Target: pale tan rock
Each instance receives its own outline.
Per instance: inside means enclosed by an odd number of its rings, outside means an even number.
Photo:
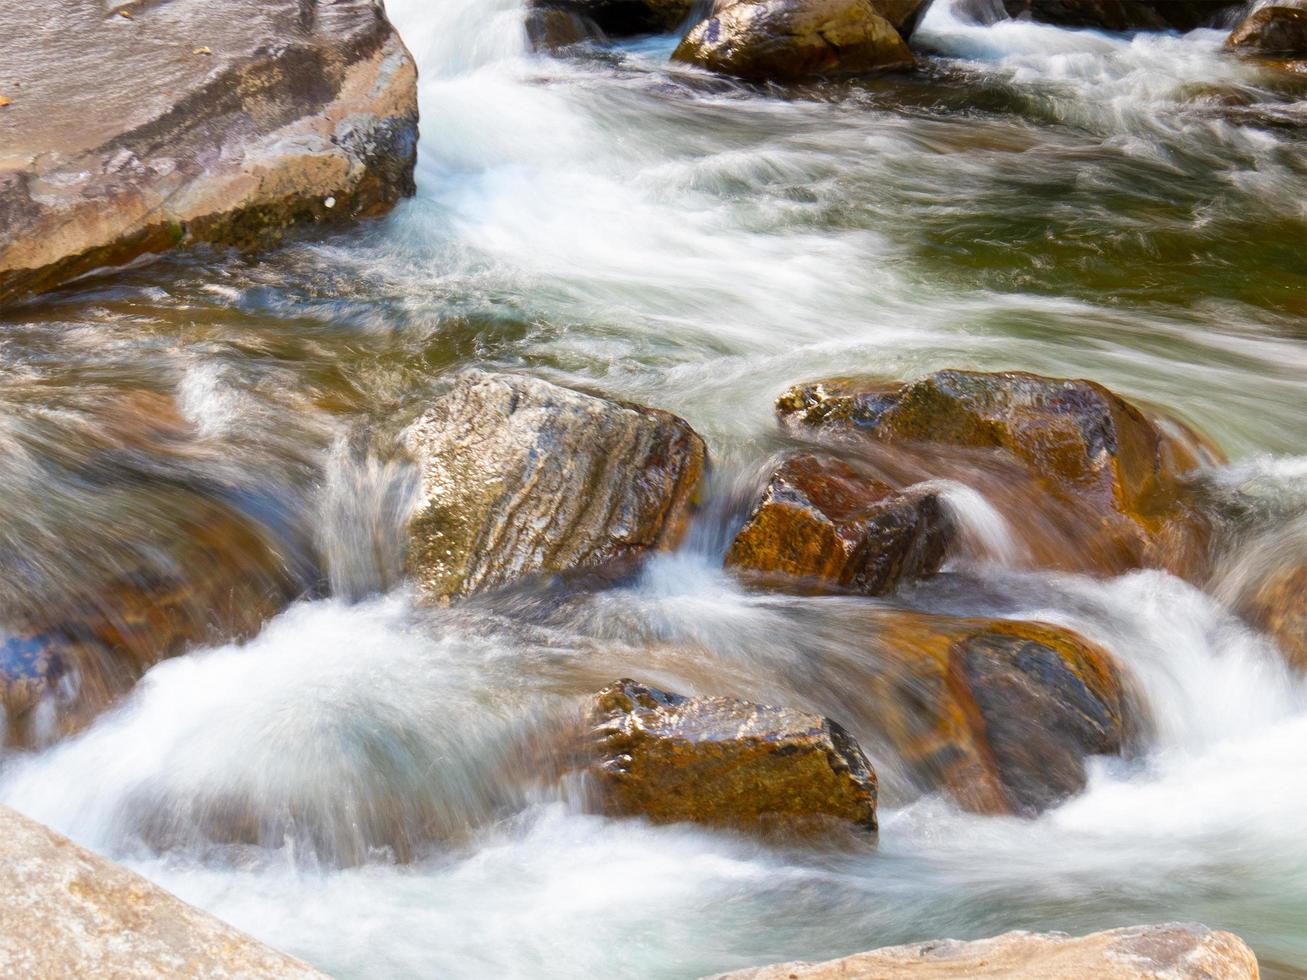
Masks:
[[[152,978],[242,978],[321,978],[326,975],[259,942],[205,912],[191,906],[138,875],[82,847],[7,807],[0,806],[0,959],[0,975],[7,977],[94,977],[98,980]]]
[[[529,377],[473,371],[465,373],[407,431],[404,442],[420,468],[422,498],[409,527],[409,569],[427,598],[448,599],[503,587],[528,576],[594,568],[636,559],[654,550],[674,548],[687,526],[690,509],[705,467],[705,444],[687,423],[670,413],[590,395]]]
[[[997,937],[973,942],[942,940],[881,949],[823,963],[796,962],[742,970],[720,975],[716,980],[959,980],[975,978],[990,980],[1217,980],[1257,980],[1260,972],[1253,952],[1238,936],[1196,924],[1168,924],[1129,927],[1076,937],[1055,933],[1010,932]]]
[[[134,4],[131,18],[112,16],[99,4],[70,0],[16,6],[0,41],[0,61],[16,97],[0,118],[0,302],[59,284],[86,272],[197,241],[252,247],[275,242],[292,225],[379,213],[413,190],[417,117],[415,64],[379,6],[369,0],[223,0],[171,0]]]

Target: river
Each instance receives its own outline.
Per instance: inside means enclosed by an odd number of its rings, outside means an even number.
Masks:
[[[621,675],[687,693],[729,694],[826,712],[860,732],[847,674],[858,653],[855,598],[772,596],[744,590],[719,567],[728,536],[778,439],[770,404],[790,382],[849,371],[908,377],[951,365],[1093,378],[1138,401],[1167,407],[1210,435],[1233,460],[1212,479],[1259,500],[1276,536],[1303,535],[1307,490],[1307,82],[1222,55],[1222,32],[1121,36],[1014,22],[966,26],[937,2],[915,39],[934,53],[918,74],[781,92],[746,88],[668,64],[671,35],[561,60],[526,52],[520,0],[389,0],[387,9],[421,66],[418,195],[382,221],[248,261],[213,252],[174,257],[67,288],[0,320],[0,520],[7,528],[5,570],[68,589],[94,565],[125,561],[160,524],[182,528],[188,500],[218,498],[258,515],[306,565],[304,596],[245,642],[197,650],[152,668],[131,695],[77,736],[3,758],[0,798],[261,938],[341,977],[693,977],[735,967],[939,937],[976,938],[1015,928],[1090,930],[1148,921],[1195,920],[1239,933],[1258,950],[1267,977],[1307,977],[1307,684],[1214,597],[1159,571],[1101,580],[1024,568],[1001,521],[979,500],[969,504],[975,547],[909,598],[921,607],[1061,622],[1106,645],[1139,679],[1156,728],[1142,759],[1095,761],[1088,791],[1035,820],[971,815],[912,789],[893,759],[874,758],[884,786],[877,851],[770,846],[730,833],[591,817],[526,777],[510,748],[531,725]],[[638,581],[545,608],[512,597],[435,610],[414,603],[400,575],[400,528],[413,483],[394,439],[451,370],[470,365],[517,370],[673,410],[705,436],[714,462],[708,501],[682,550],[653,560]],[[213,813],[235,801],[258,817],[259,839],[223,843],[207,832]],[[91,481],[86,464],[112,433],[155,425],[107,462],[114,474]],[[419,824],[436,832],[414,846],[405,834]]]

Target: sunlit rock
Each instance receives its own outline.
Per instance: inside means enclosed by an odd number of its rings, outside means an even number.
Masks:
[[[1066,27],[1096,28],[1110,31],[1167,30],[1189,31],[1201,27],[1216,26],[1222,18],[1243,7],[1243,2],[1227,0],[1002,0],[1008,15]]]
[[[1042,623],[970,619],[886,611],[873,614],[875,632],[856,698],[864,705],[868,725],[912,768],[925,787],[943,786],[962,807],[979,812],[1032,815],[1079,792],[1086,785],[1086,758],[1096,755],[1119,755],[1128,748],[1141,725],[1137,705],[1111,655],[1070,630]]]
[[[644,817],[656,823],[689,822],[749,829],[798,830],[847,825],[874,835],[876,828],[876,775],[854,740],[837,723],[817,715],[721,697],[685,698],[623,679],[595,696],[590,717],[593,760],[587,771],[596,801],[603,811],[615,815]]]
[[[771,477],[758,504],[732,543],[725,559],[728,567],[763,575],[772,581],[793,578],[876,596],[892,590],[902,581],[926,577],[938,571],[954,531],[950,517],[935,493],[923,490],[901,493],[882,482],[865,476],[844,461],[830,456],[802,453],[789,456]]]
[[[179,977],[310,978],[326,977],[306,964],[262,944],[216,918],[189,905],[149,881],[8,808],[0,806],[0,885],[7,899],[0,907],[0,972],[13,977],[110,977],[175,978]]]
[[[1257,55],[1298,56],[1307,57],[1307,6],[1274,5],[1260,8],[1254,11],[1237,26],[1226,41],[1227,47],[1240,53]]]
[[[946,939],[886,948],[820,963],[796,962],[746,969],[720,975],[713,980],[884,980],[940,980],[986,977],[995,980],[1088,980],[1256,980],[1260,973],[1254,953],[1238,936],[1190,923],[1170,923],[1122,928],[1073,938],[1062,933],[1009,932],[994,938],[968,942]]]
[[[527,377],[474,371],[461,375],[406,432],[405,443],[420,468],[422,498],[410,525],[409,568],[427,598],[448,599],[503,587],[528,576],[607,566],[640,558],[653,550],[673,548],[684,532],[705,465],[705,444],[687,423],[670,413],[590,395]]]
[[[134,5],[131,18],[80,0],[51,0],[14,9],[0,46],[11,103],[0,117],[0,301],[57,285],[86,272],[199,241],[253,248],[277,241],[290,226],[377,214],[412,192],[417,132],[416,72],[412,57],[373,0],[344,0],[329,4],[276,0],[180,0]],[[34,43],[33,38],[57,38],[58,44]]]
[[[708,70],[752,81],[796,82],[811,79],[865,74],[878,71],[910,68],[915,61],[899,31],[871,0],[731,0],[691,29],[673,54],[675,60],[697,65]],[[900,17],[906,23],[912,17]]]
[[[1197,580],[1206,572],[1208,523],[1191,496],[1185,475],[1222,458],[1216,448],[1179,421],[1158,413],[1147,413],[1094,382],[1048,378],[1017,372],[940,371],[910,384],[845,377],[796,385],[780,397],[776,407],[782,426],[795,435],[837,441],[860,448],[907,483],[933,477],[953,478],[982,492],[1022,536],[1036,564],[1079,571],[1117,573],[1142,566],[1160,567]]]

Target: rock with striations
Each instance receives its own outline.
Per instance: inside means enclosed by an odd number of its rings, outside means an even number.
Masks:
[[[693,13],[697,0],[531,0],[528,16],[533,16],[536,10],[553,10],[568,13],[596,26],[605,34],[616,37],[653,33],[665,33],[679,28]]]
[[[740,970],[718,976],[715,980],[960,980],[983,977],[993,980],[1191,980],[1257,980],[1259,971],[1255,953],[1237,936],[1191,923],[1169,923],[1113,929],[1075,938],[1062,933],[1011,932],[989,939],[975,941],[939,940],[880,949],[826,962],[794,962]]]
[[[1216,26],[1244,6],[1239,0],[1122,0],[1001,0],[1009,17],[1023,18],[1065,27],[1094,28],[1112,31],[1151,31],[1174,30],[1185,32],[1201,27]]]
[[[915,61],[901,34],[871,0],[731,0],[690,29],[673,54],[673,58],[714,72],[756,82],[795,82],[911,68]],[[905,23],[913,18],[900,16]]]
[[[590,732],[583,750],[591,760],[586,771],[595,800],[602,811],[614,815],[644,817],[656,823],[686,822],[772,831],[807,831],[846,826],[870,834],[876,833],[877,776],[854,740],[837,723],[813,714],[720,697],[686,698],[622,679],[596,695],[589,711]]]
[[[674,547],[685,531],[707,457],[702,439],[683,420],[667,412],[598,397],[527,377],[474,371],[462,374],[407,432],[404,439],[420,470],[421,498],[410,524],[409,569],[427,598],[445,600],[506,586],[530,576],[604,567],[637,559],[653,551]]]
[[[0,886],[6,898],[0,906],[0,974],[11,977],[249,978],[325,978],[324,974],[261,943],[212,916],[189,905],[135,873],[89,851],[7,807],[0,807]]]
[[[164,0],[113,5],[66,0],[15,7],[0,44],[9,104],[0,115],[0,302],[58,285],[82,274],[190,243],[209,242],[248,248],[276,242],[291,226],[377,214],[412,192],[417,132],[416,65],[377,3],[369,0]]]
[[[1226,41],[1226,46],[1235,51],[1245,54],[1287,57],[1296,56],[1307,57],[1307,6],[1272,5],[1255,10],[1237,26]]]
[[[857,692],[865,717],[855,718],[901,759],[924,788],[944,788],[963,808],[982,813],[1034,815],[1080,792],[1087,783],[1086,760],[1095,755],[1119,755],[1131,748],[1142,725],[1137,700],[1111,654],[1066,628],[1036,622],[973,619],[880,610],[870,613],[873,635],[865,659],[845,683]]]
[[[726,556],[726,566],[777,580],[793,579],[878,596],[893,590],[902,582],[928,577],[939,570],[953,534],[953,523],[937,494],[924,490],[899,492],[883,482],[863,475],[845,461],[827,455],[796,453],[787,458],[772,476],[757,505],[733,541]]]
[[[796,436],[837,441],[865,452],[906,484],[930,478],[951,478],[978,489],[1003,513],[1038,565],[1087,572],[1115,574],[1142,566],[1163,568],[1197,580],[1207,572],[1210,522],[1192,497],[1188,474],[1222,458],[1217,449],[1182,423],[1160,413],[1147,413],[1094,382],[1051,378],[1018,372],[993,373],[947,370],[907,383],[845,377],[797,385],[781,396],[776,407],[782,426]]]

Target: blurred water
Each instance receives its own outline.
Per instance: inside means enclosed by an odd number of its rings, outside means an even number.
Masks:
[[[301,599],[245,643],[217,643],[152,668],[127,699],[81,734],[34,753],[10,750],[0,771],[0,799],[123,861],[251,932],[342,976],[694,976],[756,962],[829,957],[889,943],[1026,928],[1082,930],[1191,918],[1247,936],[1275,977],[1307,964],[1306,688],[1225,605],[1277,549],[1302,540],[1306,373],[1307,81],[1221,55],[1219,32],[1126,37],[1022,23],[966,26],[937,3],[916,38],[935,53],[920,74],[784,92],[751,89],[668,64],[672,36],[557,60],[526,52],[520,0],[391,0],[387,7],[421,65],[422,135],[418,197],[381,222],[249,262],[218,253],[174,258],[35,301],[0,323],[0,603],[26,612],[30,595],[66,594],[140,564],[195,575],[173,551],[197,502],[229,509],[254,527]],[[1139,680],[1154,726],[1143,758],[1096,765],[1088,792],[1035,821],[974,817],[914,788],[894,757],[875,757],[885,790],[876,854],[769,847],[735,835],[590,817],[535,772],[533,749],[584,694],[627,674],[684,693],[729,694],[827,712],[873,744],[856,685],[868,640],[857,624],[868,599],[758,596],[720,571],[721,552],[778,441],[770,403],[787,384],[826,373],[916,374],[948,365],[1089,377],[1177,413],[1213,436],[1235,462],[1212,477],[1250,527],[1210,595],[1156,571],[1104,581],[1032,571],[1004,520],[973,489],[943,487],[967,544],[946,575],[900,598],[925,609],[1064,622],[1110,648]],[[447,372],[469,364],[520,369],[679,411],[707,437],[715,463],[709,503],[684,552],[652,562],[639,581],[592,596],[512,596],[439,611],[414,606],[400,578],[401,527],[413,486],[393,439]]]

